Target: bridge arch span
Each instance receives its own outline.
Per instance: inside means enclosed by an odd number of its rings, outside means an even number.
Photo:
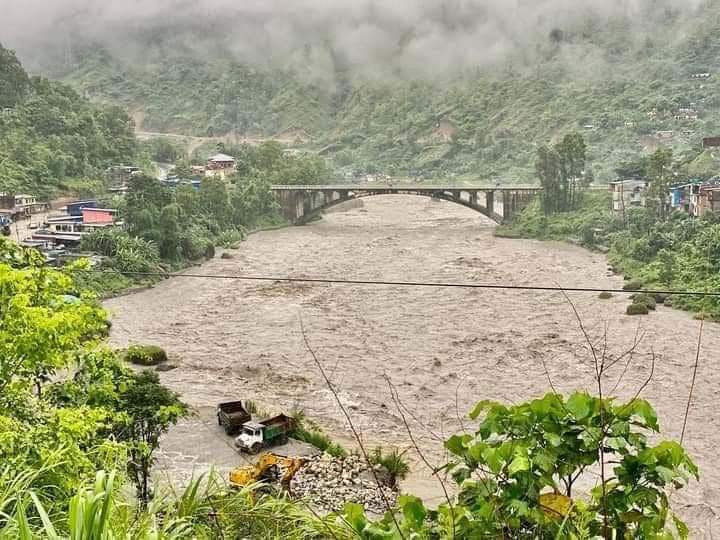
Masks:
[[[462,205],[475,211],[498,223],[502,223],[527,204],[540,190],[534,187],[515,187],[511,188],[460,186],[400,186],[340,185],[338,186],[273,186],[272,188],[286,218],[294,224],[306,223],[324,211],[339,204],[352,200],[381,195],[412,195],[438,199]]]

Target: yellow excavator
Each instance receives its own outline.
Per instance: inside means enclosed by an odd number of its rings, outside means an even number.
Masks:
[[[270,453],[266,453],[261,456],[256,464],[237,468],[230,472],[229,478],[230,484],[235,487],[241,488],[251,484],[271,480],[277,480],[279,477],[280,484],[284,490],[290,492],[290,484],[294,476],[305,463],[306,459],[285,457]],[[282,476],[280,476],[281,470],[282,468]]]

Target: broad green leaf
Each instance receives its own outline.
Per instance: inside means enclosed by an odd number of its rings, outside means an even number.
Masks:
[[[585,418],[590,414],[592,405],[592,398],[586,393],[582,393],[576,392],[567,400],[566,407],[568,410],[577,420],[581,420]]]
[[[620,437],[610,437],[605,440],[606,446],[615,450],[624,450],[627,446],[627,442],[624,438]]]
[[[620,518],[623,523],[637,523],[643,520],[644,518],[643,514],[637,511],[633,510],[633,511],[624,512],[620,514]]]
[[[343,518],[352,528],[356,532],[361,535],[365,529],[368,523],[363,506],[356,503],[346,503],[343,510]]]
[[[637,399],[631,404],[631,414],[634,416],[639,416],[649,428],[655,431],[659,431],[659,426],[656,412],[647,400]]]
[[[398,498],[398,505],[402,511],[405,519],[412,529],[420,531],[422,529],[427,512],[421,500],[417,497],[407,495],[403,495]]]
[[[496,402],[488,400],[484,400],[477,403],[473,409],[469,414],[469,417],[474,420],[476,419],[486,410],[497,404]]]
[[[464,454],[466,450],[466,446],[473,438],[469,435],[454,435],[445,441],[444,445],[449,451],[455,455],[460,456]]]
[[[508,468],[509,475],[514,475],[520,472],[528,471],[530,468],[530,462],[527,456],[521,455],[517,455],[510,464]]]
[[[487,447],[483,452],[483,457],[486,463],[489,467],[492,472],[497,474],[501,471],[503,466],[504,460],[502,460],[497,449],[491,447]]]
[[[543,436],[552,446],[557,447],[561,446],[563,442],[562,438],[559,434],[548,432],[543,432]]]
[[[676,475],[672,470],[663,466],[657,466],[655,469],[664,482],[671,483],[674,479]]]

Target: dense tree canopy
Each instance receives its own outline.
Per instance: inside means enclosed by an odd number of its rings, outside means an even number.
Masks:
[[[29,78],[11,51],[0,47],[0,109],[7,107],[0,117],[0,191],[16,192],[27,191],[43,196],[49,195],[58,188],[86,178],[102,178],[106,167],[130,161],[137,151],[131,120],[120,107],[99,107],[82,98],[69,86],[37,77]]]
[[[29,79],[22,67],[14,52],[4,48],[0,45],[0,109],[14,107],[25,95],[29,86]]]

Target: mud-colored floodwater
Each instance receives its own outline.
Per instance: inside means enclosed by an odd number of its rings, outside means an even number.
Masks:
[[[154,342],[169,350],[179,368],[162,374],[162,380],[193,406],[207,407],[229,398],[252,399],[276,411],[300,408],[338,438],[348,441],[349,433],[342,415],[303,343],[299,321],[302,316],[307,336],[367,443],[409,447],[409,439],[384,377],[395,385],[417,442],[434,464],[445,458],[440,440],[472,424],[460,417],[480,398],[516,402],[543,394],[550,389],[542,359],[557,390],[593,389],[594,363],[568,302],[557,292],[291,284],[177,277],[146,291],[106,302],[114,317],[112,340],[120,347],[132,342]],[[218,258],[202,266],[202,274],[349,278],[353,279],[551,285],[620,288],[623,278],[608,275],[605,257],[567,244],[494,238],[492,222],[461,206],[414,197],[387,196],[366,199],[363,207],[332,213],[314,224],[252,235],[230,259]],[[609,356],[630,348],[638,330],[646,335],[629,364],[621,361],[607,376],[606,389],[622,398],[631,398],[650,374],[652,348],[656,358],[653,378],[643,393],[657,408],[665,437],[679,438],[692,374],[699,323],[687,314],[662,307],[646,318],[624,316],[626,297],[601,300],[594,294],[570,294],[593,340],[606,333]],[[706,324],[696,388],[684,443],[701,468],[702,481],[672,496],[676,506],[701,538],[712,526],[717,532],[720,507],[720,382],[717,363],[720,351],[720,326]],[[437,487],[418,462],[408,488],[424,493],[437,492]]]

